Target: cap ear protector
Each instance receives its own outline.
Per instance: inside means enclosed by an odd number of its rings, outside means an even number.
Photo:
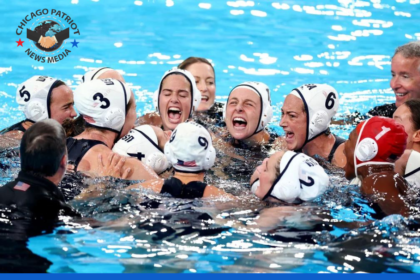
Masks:
[[[85,75],[82,76],[82,82],[84,83],[88,81],[91,81],[95,79],[99,79],[100,75],[101,75],[109,70],[111,70],[111,68],[107,67],[101,67],[103,68],[99,68],[86,72]]]
[[[171,163],[174,169],[181,172],[194,173],[198,173],[211,168],[214,164],[216,153],[211,141],[211,137],[208,131],[202,126],[192,122],[179,124],[173,132],[170,139],[165,146],[165,154]]]
[[[33,98],[24,108],[24,113],[26,118],[31,121],[36,122],[47,119],[49,118],[48,111],[46,107],[44,106],[45,100],[44,100],[37,98]]]
[[[141,161],[145,164],[151,167],[155,172],[159,174],[171,168],[171,164],[167,159],[163,151],[159,148],[158,143],[158,139],[152,127],[148,125],[143,125],[137,127],[133,129],[116,143],[113,148],[113,151],[121,155],[135,157]]]
[[[403,126],[395,122],[393,119],[381,117],[373,117],[359,124],[356,128],[358,135],[354,153],[354,165],[356,178],[358,175],[357,168],[366,165],[387,165],[385,164],[393,165],[395,161],[403,154],[406,145],[407,135]]]
[[[378,145],[376,141],[374,139],[370,138],[365,138],[358,144],[355,150],[355,154],[356,158],[360,161],[368,161],[372,159],[377,155],[378,151]]]
[[[17,89],[16,94],[16,100],[19,105],[23,111],[25,115],[26,119],[31,121],[36,122],[47,119],[51,117],[50,108],[50,104],[52,92],[55,84],[60,81],[56,79],[50,77],[44,76],[34,76],[27,80]]]
[[[306,84],[292,90],[291,94],[301,99],[304,105],[307,118],[307,126],[306,139],[302,147],[304,146],[310,141],[321,135],[328,130],[331,121],[338,110],[339,106],[339,97],[337,91],[332,87],[326,84]]]
[[[273,110],[271,104],[271,100],[270,91],[267,85],[261,82],[245,82],[233,88],[229,94],[227,102],[224,104],[223,113],[223,119],[226,120],[226,112],[230,96],[235,89],[242,88],[246,88],[250,89],[256,93],[260,98],[261,109],[260,112],[258,124],[253,134],[248,137],[250,137],[258,133],[264,129],[268,124],[271,120],[273,115]]]
[[[251,184],[251,192],[253,192],[255,194],[260,185],[260,183],[259,179],[257,179],[252,183]]]
[[[184,76],[189,82],[190,83],[191,99],[191,103],[189,115],[189,119],[192,115],[192,114],[198,107],[201,102],[201,93],[198,89],[195,82],[195,78],[193,76],[189,71],[181,69],[175,68],[166,72],[163,76],[159,85],[159,89],[158,90],[154,92],[153,101],[156,112],[158,112],[160,116],[161,114],[159,104],[160,93],[162,89],[162,85],[166,77],[170,75],[176,74]]]

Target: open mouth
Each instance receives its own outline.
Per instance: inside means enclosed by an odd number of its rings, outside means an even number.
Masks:
[[[182,110],[181,112],[180,108],[173,107],[169,107],[168,111],[168,115],[170,122],[174,122],[176,123],[180,122],[182,114]]]
[[[202,96],[201,98],[201,102],[208,102],[209,101],[209,97],[207,96]]]
[[[233,126],[234,128],[243,129],[247,126],[247,121],[243,118],[237,117],[233,119]]]
[[[396,97],[402,97],[408,94],[409,93],[395,93]]]
[[[287,143],[288,141],[292,141],[294,137],[294,133],[293,132],[285,131],[286,135],[286,139]]]

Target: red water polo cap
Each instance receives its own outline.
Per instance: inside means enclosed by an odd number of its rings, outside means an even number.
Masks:
[[[357,176],[357,168],[364,165],[371,164],[378,164],[389,163],[393,164],[403,153],[406,147],[407,135],[402,125],[389,118],[381,117],[373,117],[361,123],[355,128],[358,134],[354,155],[356,174]]]

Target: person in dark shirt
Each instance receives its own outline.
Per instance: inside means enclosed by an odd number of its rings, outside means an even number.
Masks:
[[[63,195],[57,186],[61,181],[67,167],[67,154],[64,130],[57,121],[50,119],[35,123],[24,133],[21,143],[20,150],[21,170],[16,179],[0,187],[0,211],[2,218],[0,222],[0,272],[18,272],[33,273],[46,272],[51,263],[46,259],[32,253],[27,247],[27,241],[29,237],[45,233],[51,233],[55,227],[59,225],[58,215],[80,216],[77,212],[64,202]]]
[[[56,219],[59,214],[74,214],[72,209],[64,201],[63,195],[57,186],[61,181],[67,166],[67,158],[66,139],[64,130],[58,122],[54,120],[45,120],[37,123],[30,127],[25,133],[21,141],[20,150],[21,170],[16,179],[0,188],[0,205],[16,211],[17,215],[11,218],[20,217],[27,219],[32,218],[39,220],[43,220]]]

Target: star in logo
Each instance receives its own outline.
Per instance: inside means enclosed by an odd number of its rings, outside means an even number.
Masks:
[[[23,46],[24,41],[21,41],[21,39],[18,39],[20,40],[15,42],[18,43],[17,47],[20,46],[24,47]]]
[[[77,47],[78,48],[79,41],[78,43],[74,38],[74,40],[72,43],[71,41],[72,47]]]

